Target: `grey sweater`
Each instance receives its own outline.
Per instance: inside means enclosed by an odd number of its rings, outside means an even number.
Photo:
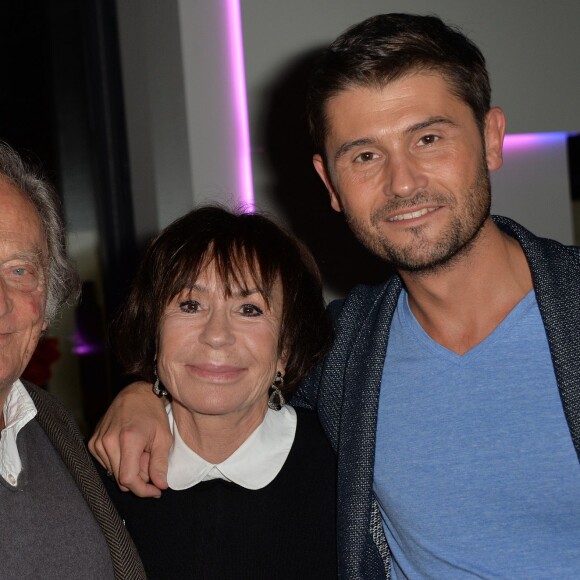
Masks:
[[[113,579],[114,575],[111,559],[104,536],[100,528],[68,470],[36,420],[31,420],[18,434],[18,449],[24,466],[16,487],[12,487],[0,477],[0,518],[3,524],[0,528],[0,576],[7,579],[37,578],[72,579]]]

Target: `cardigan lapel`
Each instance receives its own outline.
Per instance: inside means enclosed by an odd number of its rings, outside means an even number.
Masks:
[[[400,278],[394,275],[366,313],[355,311],[358,319],[351,322],[359,327],[357,336],[353,337],[352,348],[345,361],[344,394],[339,454],[339,484],[343,490],[340,495],[338,508],[339,530],[348,535],[348,541],[341,542],[348,552],[343,556],[353,564],[352,577],[372,577],[366,569],[364,559],[365,551],[371,549],[365,542],[369,529],[384,563],[388,558],[388,547],[385,540],[380,516],[373,491],[376,431],[380,388],[390,326],[402,285]],[[363,314],[367,315],[362,325],[360,319]]]
[[[563,246],[557,242],[536,237],[517,223],[507,218],[494,217],[495,222],[507,233],[518,240],[526,256],[532,273],[535,293],[547,336],[555,373],[564,411],[577,454],[580,460],[580,249]]]
[[[66,465],[102,530],[108,545],[116,579],[145,579],[145,573],[136,549],[112,503],[88,454],[82,443],[82,436],[69,414],[47,394],[30,385],[24,383],[37,409],[37,421],[43,429]]]

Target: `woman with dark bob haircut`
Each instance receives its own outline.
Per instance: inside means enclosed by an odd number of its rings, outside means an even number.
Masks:
[[[213,206],[193,210],[163,230],[148,247],[127,300],[113,328],[116,351],[127,372],[152,384],[156,395],[168,398],[166,408],[173,436],[167,480],[169,487],[157,501],[122,492],[109,477],[104,477],[108,490],[137,546],[149,578],[170,579],[197,578],[335,578],[337,574],[335,507],[335,457],[313,413],[286,404],[301,380],[323,356],[333,336],[324,305],[319,272],[311,255],[302,244],[267,218],[256,214],[238,214]]]

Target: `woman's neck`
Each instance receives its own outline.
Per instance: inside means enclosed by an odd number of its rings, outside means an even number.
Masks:
[[[267,409],[267,402],[250,412],[230,413],[226,415],[203,415],[187,409],[178,403],[172,402],[173,415],[180,435],[185,444],[202,458],[211,463],[218,464],[222,462],[234,453],[263,422]]]

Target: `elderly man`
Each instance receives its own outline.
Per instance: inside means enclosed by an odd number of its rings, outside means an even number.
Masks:
[[[490,104],[490,85],[483,55],[470,40],[435,17],[390,13],[370,18],[344,33],[325,52],[314,74],[309,101],[311,130],[316,150],[314,166],[328,189],[333,210],[343,212],[353,232],[370,250],[397,267],[397,274],[380,287],[356,287],[346,299],[330,306],[336,325],[336,342],[326,359],[305,383],[292,403],[317,409],[322,425],[338,455],[338,539],[341,576],[350,578],[580,578],[580,467],[580,250],[537,237],[510,219],[490,216],[490,172],[501,168],[505,113]],[[148,494],[136,462],[144,446],[151,450],[150,475],[160,487],[169,437],[161,404],[140,384],[119,398],[123,442],[138,442],[137,448],[121,452],[129,461],[121,468],[115,434],[94,446],[104,464],[112,464],[122,483]],[[163,431],[135,416],[135,406],[159,418]]]
[[[145,577],[139,558],[122,522],[111,504],[84,446],[82,437],[70,415],[51,395],[19,379],[31,356],[41,335],[64,302],[78,295],[78,277],[66,255],[63,229],[55,197],[47,184],[7,145],[0,143],[0,405],[0,519],[3,525],[0,535],[0,577],[5,578],[136,579]]]

